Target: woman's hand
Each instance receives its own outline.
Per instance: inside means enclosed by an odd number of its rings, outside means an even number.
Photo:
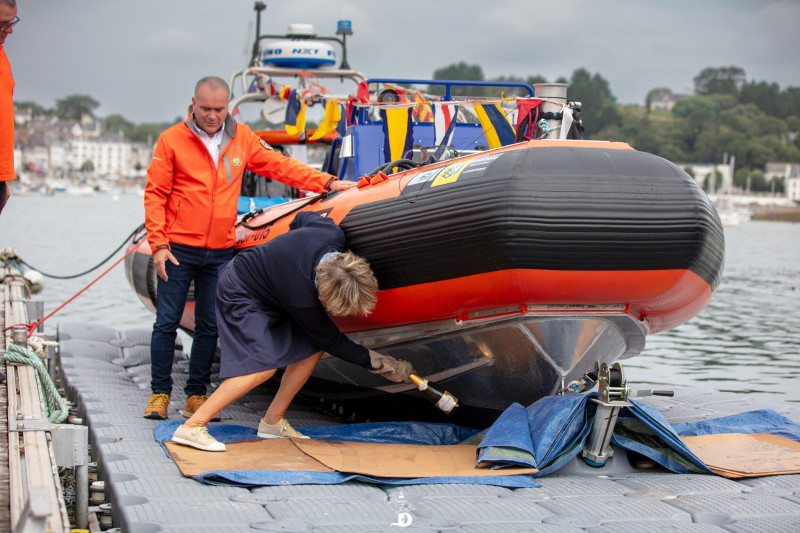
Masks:
[[[369,352],[372,369],[370,372],[378,374],[391,381],[396,382],[404,382],[411,383],[409,376],[414,372],[411,364],[407,361],[401,360],[370,350]]]

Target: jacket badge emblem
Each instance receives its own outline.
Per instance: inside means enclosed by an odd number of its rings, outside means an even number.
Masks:
[[[265,148],[269,150],[272,150],[272,148],[266,141],[262,140],[260,140],[260,144]]]
[[[232,158],[231,162],[234,166],[238,168],[242,163],[241,159],[237,156],[236,156]]]

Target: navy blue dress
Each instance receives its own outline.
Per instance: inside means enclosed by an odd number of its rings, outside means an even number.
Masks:
[[[291,223],[290,231],[265,243],[239,253],[220,270],[216,299],[216,309],[221,349],[220,379],[285,367],[322,350],[359,366],[370,368],[368,350],[347,338],[331,320],[318,298],[315,282],[315,268],[326,253],[343,251],[345,243],[345,234],[332,220],[312,212],[299,212]]]

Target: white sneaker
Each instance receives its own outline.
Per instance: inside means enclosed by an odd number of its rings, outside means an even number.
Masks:
[[[257,436],[261,438],[281,438],[285,437],[304,438],[309,438],[296,431],[284,417],[277,424],[268,424],[262,419],[259,424]]]
[[[180,444],[193,447],[204,451],[219,452],[226,450],[225,444],[219,442],[209,434],[207,428],[203,426],[192,428],[180,425],[173,434],[172,441]]]

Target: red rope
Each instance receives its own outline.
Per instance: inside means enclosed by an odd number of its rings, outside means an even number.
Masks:
[[[133,252],[137,249],[137,246],[133,246],[129,251],[113,264],[109,267],[93,280],[80,290],[40,320],[29,324],[17,324],[5,328],[6,331],[16,326],[25,325],[28,331],[27,337],[31,337],[33,333],[40,325],[76,298],[108,273]]]

